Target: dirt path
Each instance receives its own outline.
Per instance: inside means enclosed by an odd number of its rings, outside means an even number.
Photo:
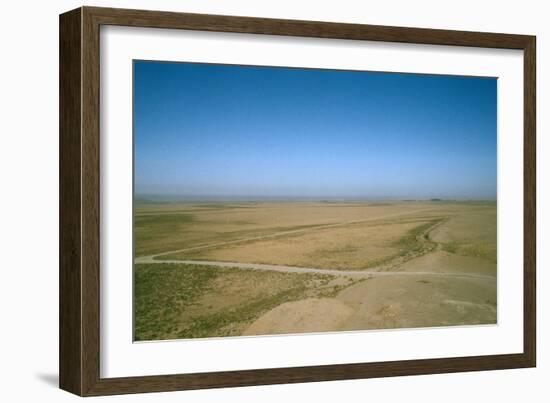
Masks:
[[[135,264],[170,264],[199,265],[216,267],[274,271],[290,273],[306,273],[323,274],[335,276],[348,276],[358,278],[365,278],[395,276],[444,276],[449,277],[494,280],[495,276],[480,274],[456,272],[432,271],[399,271],[398,267],[404,263],[433,251],[441,249],[438,246],[425,251],[423,250],[406,259],[399,257],[398,261],[368,270],[341,270],[267,264],[219,261],[191,260],[164,259],[160,260],[157,257],[178,253],[228,245],[248,241],[265,239],[292,234],[301,233],[322,229],[355,224],[417,213],[431,210],[427,208],[393,214],[361,220],[349,221],[341,223],[327,224],[296,230],[282,231],[266,235],[239,239],[231,241],[203,245],[135,258]],[[426,241],[428,233],[443,223],[440,221],[427,229],[416,237],[421,241]]]
[[[325,274],[335,276],[347,276],[365,278],[388,276],[416,276],[420,275],[439,276],[446,276],[464,278],[489,279],[494,280],[495,276],[458,272],[454,273],[431,271],[399,271],[395,269],[405,262],[428,253],[434,249],[420,251],[406,260],[402,257],[398,258],[399,262],[393,262],[371,270],[346,270],[324,269],[282,265],[236,262],[219,261],[187,260],[167,259],[159,260],[155,258],[181,252],[228,245],[246,241],[270,238],[279,236],[347,225],[411,214],[431,209],[419,209],[413,211],[362,220],[322,225],[299,230],[283,231],[267,235],[247,238],[213,244],[199,246],[135,258],[135,264],[176,264],[197,265],[232,268],[240,268],[256,270],[263,270],[293,273],[308,273]],[[425,241],[428,233],[440,225],[441,220],[417,236],[418,240]]]
[[[174,250],[136,258],[136,263],[142,263],[143,260],[148,260],[163,256],[177,253],[194,251],[211,248],[235,244],[243,242],[275,238],[281,236],[291,235],[304,233],[317,230],[337,227],[375,221],[383,219],[404,216],[424,211],[434,210],[430,208],[423,208],[409,211],[404,213],[395,213],[382,216],[372,217],[367,219],[348,221],[340,223],[327,224],[323,224],[306,228],[276,232],[269,234],[237,239],[223,242],[201,245],[182,249]]]
[[[197,246],[135,258],[135,264],[171,264],[293,273],[305,273],[334,276],[330,281],[343,282],[346,286],[334,296],[320,298],[304,295],[302,299],[282,303],[257,317],[244,328],[242,335],[289,334],[309,332],[335,331],[458,325],[463,324],[496,324],[496,268],[491,263],[480,262],[475,258],[455,255],[444,251],[441,244],[430,237],[431,232],[447,221],[443,218],[431,219],[432,224],[415,234],[416,242],[407,253],[396,255],[385,263],[367,270],[342,270],[231,261],[166,259],[167,255],[218,247],[249,241],[261,240],[398,217],[434,210],[426,208],[407,212],[338,223],[318,225],[306,228],[276,232],[269,234]]]
[[[398,276],[443,276],[465,278],[470,278],[494,280],[495,276],[466,273],[432,272],[428,271],[387,271],[357,270],[342,270],[324,269],[301,267],[278,265],[250,263],[215,261],[189,260],[156,260],[152,258],[142,258],[136,259],[136,263],[143,264],[173,264],[196,265],[231,268],[274,271],[290,273],[306,273],[323,274],[335,276],[346,276],[368,278],[375,277]]]

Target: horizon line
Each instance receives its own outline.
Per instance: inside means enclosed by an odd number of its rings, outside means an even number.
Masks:
[[[246,201],[250,202],[263,201],[358,201],[497,201],[497,197],[476,197],[454,196],[425,196],[421,197],[415,196],[322,196],[272,196],[250,195],[190,195],[168,194],[134,194],[133,201],[145,201],[152,199],[151,201],[165,200],[166,201],[194,201],[198,202],[205,201]]]

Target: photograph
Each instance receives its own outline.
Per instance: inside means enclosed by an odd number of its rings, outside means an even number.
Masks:
[[[472,24],[470,12],[415,5],[416,14],[403,6],[364,10],[335,6],[328,12],[294,3],[285,11],[185,6],[118,8],[72,4],[59,10],[59,22],[44,17],[41,32],[15,30],[35,43],[51,36],[51,45],[39,48],[56,59],[35,74],[57,102],[37,102],[39,114],[31,118],[28,101],[14,129],[28,122],[39,146],[28,136],[7,136],[25,145],[23,154],[37,157],[8,202],[32,204],[25,214],[9,214],[27,242],[36,226],[21,225],[42,186],[56,193],[51,201],[57,210],[40,216],[57,222],[59,238],[46,234],[58,275],[21,268],[25,276],[47,274],[44,281],[18,282],[35,288],[22,294],[14,288],[12,302],[28,294],[49,302],[55,317],[36,315],[37,303],[13,310],[17,318],[42,318],[52,326],[39,341],[24,340],[24,348],[41,354],[32,382],[25,378],[13,388],[44,396],[64,391],[68,401],[74,397],[147,394],[180,401],[176,390],[215,399],[242,401],[242,392],[259,394],[280,390],[295,397],[365,395],[398,401],[418,395],[427,403],[439,400],[457,378],[467,376],[469,386],[452,391],[458,402],[469,399],[463,392],[482,391],[490,401],[542,390],[537,331],[545,327],[537,314],[539,284],[537,242],[545,227],[540,219],[540,164],[544,165],[536,130],[545,116],[537,113],[537,65],[545,59],[540,47],[547,25],[533,7],[500,10],[495,20],[493,6],[479,12],[478,22]],[[41,54],[30,52],[20,65],[34,67]],[[9,174],[22,157],[10,148]],[[39,180],[50,165],[56,183]],[[16,339],[37,333],[14,326]],[[43,134],[53,132],[58,125],[58,143]],[[14,362],[28,366],[15,348]],[[49,76],[58,62],[58,83]]]
[[[134,342],[180,339],[484,325],[497,324],[497,78],[407,73],[133,60],[134,204],[133,210],[134,280]]]

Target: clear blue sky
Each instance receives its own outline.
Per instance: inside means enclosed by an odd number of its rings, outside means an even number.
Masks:
[[[153,195],[216,198],[424,198],[496,199],[496,103],[497,79],[485,78],[346,71],[134,61],[135,196]]]

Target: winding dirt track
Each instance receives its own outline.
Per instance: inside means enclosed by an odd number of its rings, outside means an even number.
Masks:
[[[136,263],[144,263],[140,260],[146,260],[177,253],[194,251],[217,247],[240,243],[250,241],[269,239],[281,236],[299,234],[324,229],[350,225],[382,220],[387,218],[391,218],[413,214],[424,211],[431,211],[431,208],[425,208],[421,209],[413,210],[403,213],[396,213],[379,216],[361,220],[355,220],[329,224],[322,224],[301,229],[289,230],[276,232],[269,234],[237,239],[229,241],[202,245],[159,253],[141,257],[136,259]],[[157,263],[157,261],[153,262],[146,262],[149,263]]]
[[[418,272],[387,271],[383,272],[378,271],[366,270],[361,271],[345,270],[323,269],[291,266],[249,263],[213,261],[191,260],[156,260],[150,257],[143,257],[135,260],[137,264],[173,264],[196,265],[232,268],[259,270],[275,271],[291,273],[304,273],[325,274],[335,276],[348,276],[365,278],[395,276],[439,276],[493,280],[496,277],[485,275],[480,275],[465,273],[451,273],[418,271]]]
[[[274,271],[290,273],[307,273],[322,274],[336,276],[347,276],[359,278],[385,277],[392,276],[440,276],[460,278],[469,278],[495,281],[495,276],[478,274],[428,271],[422,271],[406,272],[393,269],[389,271],[365,270],[347,270],[325,269],[280,265],[253,263],[218,261],[163,259],[156,259],[159,257],[182,252],[186,252],[229,245],[254,240],[260,240],[330,228],[355,224],[417,213],[422,211],[426,211],[431,209],[419,209],[403,213],[392,214],[361,220],[349,221],[341,223],[325,224],[307,228],[294,230],[281,231],[270,234],[211,244],[202,245],[183,249],[176,250],[140,257],[135,259],[135,264],[172,264],[195,265],[229,268],[239,268],[244,269]],[[418,237],[419,240],[425,239],[423,237],[440,224],[441,222],[431,227]]]

